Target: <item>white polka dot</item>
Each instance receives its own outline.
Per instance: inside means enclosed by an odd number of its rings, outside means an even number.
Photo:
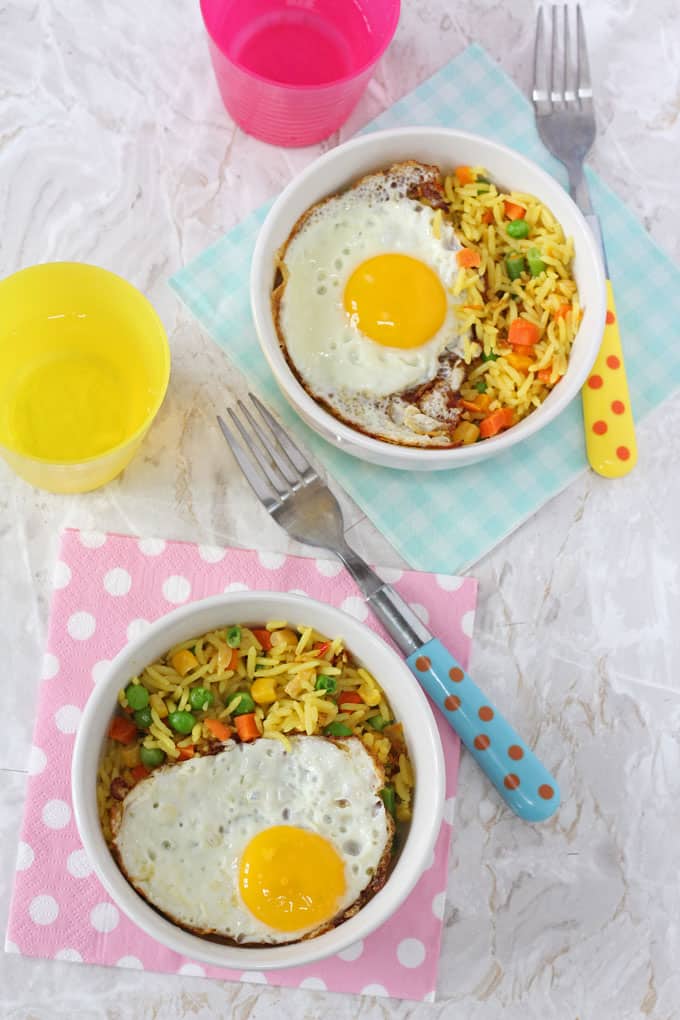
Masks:
[[[64,948],[56,952],[53,959],[57,960],[71,962],[82,962],[82,956],[78,951],[72,948]]]
[[[248,585],[241,582],[230,582],[224,589],[225,593],[235,592],[246,591],[250,590]]]
[[[246,971],[241,974],[240,980],[251,983],[260,984],[267,984],[267,978],[262,972],[252,971]]]
[[[142,635],[150,627],[150,623],[148,620],[141,618],[131,620],[127,627],[126,632],[128,640],[131,641]]]
[[[118,597],[126,595],[130,590],[132,583],[132,579],[128,571],[118,567],[110,569],[106,574],[103,581],[105,590],[113,597]]]
[[[443,811],[443,817],[445,821],[452,825],[453,823],[455,807],[455,797],[446,798]]]
[[[60,829],[65,827],[69,823],[71,816],[71,811],[70,807],[65,801],[58,799],[51,799],[45,803],[42,812],[42,819],[45,825],[53,829]]]
[[[415,968],[420,966],[425,959],[426,953],[425,946],[419,939],[413,938],[407,938],[400,942],[397,949],[397,957],[402,966],[409,968]]]
[[[330,578],[335,577],[340,573],[343,568],[342,564],[339,560],[321,559],[315,559],[315,565],[317,570],[322,576]]]
[[[446,899],[446,889],[434,895],[432,902],[432,911],[434,916],[439,919],[443,919],[445,911]]]
[[[358,940],[336,955],[345,962],[352,962],[361,957],[364,949],[364,944],[362,940]]]
[[[200,977],[205,976],[205,971],[202,966],[194,963],[186,963],[180,967],[177,973],[184,976],[193,976]]]
[[[166,549],[166,543],[163,539],[150,538],[142,539],[138,542],[138,547],[143,554],[147,556],[158,556]]]
[[[327,990],[327,985],[322,979],[311,976],[302,980],[298,986],[300,989],[315,990]]]
[[[307,598],[309,597],[307,592],[301,589],[296,588],[288,589],[288,593],[296,595]]]
[[[93,683],[96,684],[102,680],[106,674],[111,664],[111,660],[104,659],[94,664],[91,670],[91,675]],[[128,638],[132,637],[131,636],[128,631]]]
[[[130,955],[121,957],[117,962],[116,965],[120,967],[137,970],[144,970],[144,967],[141,961],[137,957]]]
[[[102,546],[106,541],[106,534],[99,531],[81,531],[79,534],[79,539],[82,545],[87,548],[97,548]]]
[[[60,560],[56,562],[53,577],[53,587],[58,590],[66,587],[71,582],[72,574],[70,567],[64,562]]]
[[[14,942],[7,939],[5,941],[5,952],[9,954],[19,954],[20,950],[18,945]]]
[[[34,860],[34,853],[32,847],[24,841],[20,841],[18,845],[17,852],[16,869],[19,871],[27,870],[32,864]]]
[[[429,622],[429,612],[427,608],[423,605],[419,603],[410,603],[410,607],[415,614],[426,626]]]
[[[191,585],[188,579],[180,575],[170,575],[163,584],[162,589],[164,597],[167,601],[173,604],[180,604],[186,602],[191,593]]]
[[[375,568],[376,572],[384,582],[392,584],[397,583],[403,576],[403,571],[402,569],[390,567],[379,566]]]
[[[388,996],[388,993],[384,986],[377,984],[369,984],[361,989],[360,994],[364,995],[379,996]]]
[[[90,913],[90,921],[93,928],[97,931],[103,933],[108,933],[115,929],[119,922],[119,912],[115,906],[108,902],[101,902],[94,907]]]
[[[70,874],[76,878],[84,878],[90,875],[93,869],[89,857],[84,849],[79,849],[70,853],[67,862],[67,868]]]
[[[90,638],[95,631],[96,623],[95,618],[88,612],[80,611],[71,615],[67,622],[67,630],[71,637],[76,640],[86,640]]]
[[[444,574],[436,574],[435,577],[436,581],[440,588],[446,591],[455,591],[460,589],[463,585],[465,579],[462,577]]]
[[[265,569],[272,570],[277,570],[281,568],[285,562],[287,558],[285,554],[268,551],[260,551],[258,554],[258,559],[260,563]]]
[[[40,895],[33,898],[29,906],[29,913],[31,918],[35,924],[44,925],[52,924],[59,914],[59,906],[55,899],[49,895]]]
[[[365,600],[357,596],[350,596],[343,601],[340,608],[345,612],[357,619],[363,621],[367,618],[369,610]]]
[[[470,610],[465,613],[461,619],[461,629],[465,635],[471,638],[473,634],[474,624],[474,610]]]
[[[43,750],[35,745],[32,745],[29,752],[28,773],[30,775],[37,775],[44,771],[47,763],[47,759]]]
[[[54,655],[50,653],[45,653],[42,666],[42,679],[47,680],[54,678],[58,674],[60,666],[58,658]]]
[[[221,561],[226,556],[226,551],[223,547],[208,545],[198,545],[198,552],[200,557],[204,562],[211,563],[216,563]]]
[[[55,723],[57,727],[62,733],[67,734],[75,733],[78,727],[81,715],[81,709],[74,705],[64,705],[55,712]]]

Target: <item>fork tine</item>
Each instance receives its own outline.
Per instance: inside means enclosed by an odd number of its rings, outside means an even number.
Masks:
[[[284,481],[286,489],[299,487],[299,473],[295,470],[287,470],[285,465],[275,459],[275,450],[261,426],[255,419],[246,405],[239,399],[238,404],[242,413],[247,420],[253,433],[257,438],[268,459],[270,469],[276,472]]]
[[[230,430],[219,414],[217,420],[224,437],[247,480],[262,503],[268,508],[271,503],[277,501],[276,491],[264,480],[259,470],[236,436]]]
[[[577,77],[576,90],[581,107],[588,111],[593,109],[593,96],[584,24],[581,5],[577,4]]]
[[[302,452],[276,421],[268,410],[252,392],[248,395],[270,430],[275,441],[286,458],[292,469],[305,480],[318,476]]]
[[[551,44],[550,67],[550,93],[552,104],[562,104],[564,97],[564,88],[560,89],[558,85],[558,77],[559,73],[558,66],[559,62],[558,45],[559,32],[558,23],[558,5],[552,5],[551,10]]]
[[[547,75],[547,62],[545,58],[545,27],[543,7],[541,5],[537,14],[534,49],[533,84],[532,98],[535,106],[541,107],[546,103],[551,107],[550,90],[550,84]]]
[[[228,412],[248,449],[252,459],[254,457],[269,484],[280,497],[290,491],[290,485],[276,465],[271,452],[259,428],[252,418],[240,398],[237,402],[240,412],[247,418],[259,443],[253,443],[241,420],[232,408],[228,408]],[[261,451],[260,446],[264,450],[265,456]]]

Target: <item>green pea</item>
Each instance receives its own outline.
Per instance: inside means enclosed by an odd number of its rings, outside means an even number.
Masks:
[[[251,713],[255,710],[255,704],[251,696],[248,692],[236,692],[240,694],[240,700],[236,707],[232,712],[232,716],[236,716]]]
[[[531,247],[527,253],[527,260],[529,267],[529,271],[532,277],[536,277],[545,271],[545,264],[543,261],[537,248]]]
[[[396,802],[395,791],[393,787],[387,784],[380,792],[380,796],[388,812],[394,817],[396,817]]]
[[[322,674],[320,674],[317,678],[315,685],[315,689],[325,691],[330,694],[334,694],[337,690],[337,683],[335,678]]]
[[[517,219],[510,222],[506,227],[507,234],[514,239],[524,239],[528,237],[530,228],[529,225],[525,219]]]
[[[389,720],[384,718],[381,714],[369,717],[366,721],[371,727],[376,730],[381,731],[389,724]]]
[[[228,629],[226,633],[226,640],[229,647],[234,648],[239,648],[241,641],[241,629],[237,625]]]
[[[146,688],[141,684],[130,684],[126,689],[125,693],[128,704],[133,710],[144,709],[149,703],[149,694]]]
[[[481,394],[486,393],[487,389],[487,385],[486,380],[482,379],[473,384],[473,388]]]
[[[189,695],[189,699],[192,709],[199,711],[205,711],[214,703],[214,696],[211,691],[203,687],[192,688]]]
[[[190,712],[184,711],[177,711],[169,714],[168,721],[173,730],[181,734],[186,735],[190,734],[195,724],[195,718]]]
[[[151,710],[148,706],[134,712],[134,720],[138,728],[143,729],[149,729],[152,722]]]
[[[324,730],[325,735],[333,737],[346,737],[352,735],[352,729],[343,723],[342,722],[334,721],[327,725]]]
[[[505,263],[507,272],[510,279],[514,281],[520,277],[525,268],[525,263],[522,255],[516,252],[513,252],[505,258]]]
[[[140,749],[140,759],[142,764],[148,768],[154,768],[162,764],[165,760],[165,753],[159,748],[147,748],[143,746]]]

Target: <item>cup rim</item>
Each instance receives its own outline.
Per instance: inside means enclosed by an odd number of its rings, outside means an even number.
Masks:
[[[392,18],[385,32],[383,41],[372,57],[359,67],[344,76],[317,84],[297,84],[281,82],[254,71],[245,65],[239,60],[227,55],[218,43],[209,27],[205,10],[208,0],[200,0],[200,7],[203,24],[210,41],[232,66],[251,79],[272,87],[290,92],[307,93],[315,92],[319,93],[336,88],[358,79],[377,64],[393,40],[399,21],[401,10],[401,0],[389,0],[392,7]]]
[[[25,267],[3,278],[0,282],[0,286],[23,274],[34,274],[60,267],[84,269],[111,278],[133,292],[141,301],[150,320],[155,326],[163,357],[162,374],[157,397],[138,428],[118,443],[98,453],[86,458],[70,459],[58,459],[38,456],[19,450],[0,440],[0,446],[23,460],[52,467],[63,467],[74,468],[91,464],[117,453],[133,443],[141,439],[154,420],[164,401],[170,380],[171,360],[167,331],[160,317],[147,297],[127,279],[112,271],[91,263],[67,260],[59,260],[39,263]]]

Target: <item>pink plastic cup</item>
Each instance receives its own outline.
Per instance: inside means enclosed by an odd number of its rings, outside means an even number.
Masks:
[[[222,0],[201,0],[201,11],[208,35],[211,58],[221,95],[229,114],[249,134],[270,143],[288,147],[311,145],[329,136],[344,123],[364,91],[376,64],[393,37],[399,18],[400,0]]]

